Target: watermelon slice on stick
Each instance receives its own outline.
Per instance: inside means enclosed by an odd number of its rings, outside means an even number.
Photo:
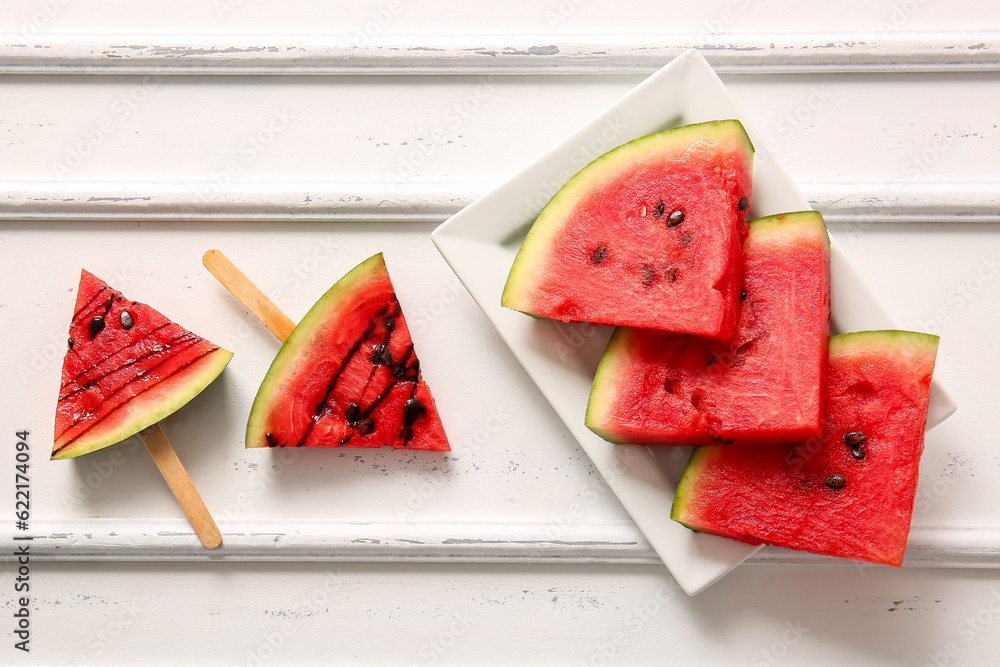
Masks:
[[[158,422],[190,401],[221,373],[233,354],[176,324],[146,304],[133,301],[83,269],[62,370],[62,381],[57,405],[52,459],[72,458],[111,445],[138,433],[206,548],[214,548],[221,544],[220,532]]]
[[[925,427],[930,385],[938,344],[938,336],[902,331],[866,331],[831,337],[826,392],[826,424],[821,438],[795,445],[735,446],[714,445],[696,448],[679,482],[670,517],[695,530],[724,536],[752,544],[766,544],[900,567],[909,531]]]
[[[247,426],[247,447],[389,447],[420,450],[451,451],[432,396],[421,376],[419,361],[381,254],[375,255],[353,269],[325,293],[297,326],[218,250],[209,250],[203,257],[205,267],[283,342],[256,396]]]

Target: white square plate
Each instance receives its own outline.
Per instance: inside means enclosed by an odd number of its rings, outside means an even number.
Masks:
[[[513,259],[530,224],[559,187],[588,162],[612,148],[643,135],[685,124],[738,117],[755,145],[752,217],[811,208],[784,170],[766,150],[762,139],[700,53],[692,50],[679,56],[580,129],[494,190],[486,194],[438,227],[431,235],[434,243],[607,481],[642,532],[685,591],[692,596],[716,581],[759,548],[722,538],[692,532],[669,518],[670,506],[688,455],[689,448],[612,445],[585,428],[584,416],[593,379],[611,329],[538,320],[500,306],[501,296]],[[835,244],[831,245],[832,315],[835,332],[893,328],[888,318]],[[933,383],[927,427],[938,424],[955,411],[957,405],[937,382]]]

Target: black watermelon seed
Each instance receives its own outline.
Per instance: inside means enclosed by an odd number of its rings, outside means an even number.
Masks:
[[[746,291],[744,290],[742,290],[740,295],[739,300],[742,301],[746,299],[747,295]]]
[[[865,452],[861,447],[856,447],[851,450],[851,454],[856,460],[861,460],[865,458]]]
[[[74,343],[72,337],[69,337],[68,340],[68,349],[72,351]]]
[[[661,200],[653,212],[653,217],[656,219],[660,218],[663,214],[665,210],[665,204]]]
[[[266,441],[269,447],[278,447],[278,441],[272,433],[269,432],[265,434]]]
[[[721,437],[715,436],[710,436],[712,441],[716,441],[722,444],[731,444],[735,441],[732,439],[725,439]]]
[[[594,264],[600,264],[604,260],[606,253],[606,246],[602,245],[592,251],[590,255],[590,261]]]
[[[134,324],[134,320],[131,314],[126,310],[122,310],[120,314],[120,322],[122,327],[127,330],[131,328]]]
[[[366,418],[359,423],[359,428],[363,435],[367,435],[371,433],[375,428],[375,424],[373,420],[369,418]]]
[[[739,211],[745,211],[749,206],[749,202],[747,198],[741,197],[738,202],[738,206],[737,207]]]
[[[385,323],[386,329],[390,332],[394,330],[395,324],[395,319],[393,318],[386,318]]]
[[[93,339],[105,326],[105,322],[103,316],[95,316],[88,325],[88,333],[90,338]]]
[[[386,345],[380,345],[374,348],[372,356],[372,363],[390,366],[391,364],[391,354]]]
[[[352,425],[356,423],[360,414],[360,409],[357,403],[349,403],[345,411],[345,418],[348,423]]]
[[[826,486],[832,489],[839,489],[843,488],[846,484],[846,479],[841,475],[837,474],[826,478],[824,482]]]
[[[671,227],[678,225],[684,221],[685,217],[683,211],[679,210],[675,210],[670,214],[668,218],[667,225]]]
[[[711,366],[716,360],[716,355],[713,354],[706,364],[706,366]]]
[[[415,397],[411,397],[404,403],[403,418],[404,426],[409,427],[422,415],[426,413],[426,407],[420,400]]]
[[[845,434],[843,438],[846,445],[853,447],[858,447],[866,441],[866,437],[864,433],[860,431],[853,431]]]
[[[395,379],[400,380],[404,378],[406,370],[402,365],[397,364],[397,365],[392,366],[391,370],[392,374]]]

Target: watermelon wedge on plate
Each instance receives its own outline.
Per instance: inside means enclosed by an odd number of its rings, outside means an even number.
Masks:
[[[831,337],[826,395],[827,408],[825,430],[822,438],[801,444],[750,447],[714,446],[696,448],[680,480],[670,517],[695,530],[728,537],[750,544],[766,544],[900,567],[908,536],[922,450],[930,386],[938,344],[938,336],[900,331],[869,331]]]
[[[541,211],[516,256],[503,292],[502,305],[526,313],[567,322],[578,321],[666,330],[716,338],[733,337],[743,268],[741,244],[746,235],[745,214],[750,202],[754,148],[739,120],[723,120],[684,126],[635,139],[599,157],[570,179]]]
[[[800,442],[819,436],[823,423],[822,389],[825,379],[830,313],[829,239],[822,216],[813,210],[770,216],[749,222],[750,233],[744,244],[746,275],[736,339],[727,342],[632,328],[619,328],[610,339],[594,381],[586,416],[586,426],[609,441],[642,444],[767,444]]]
[[[56,415],[52,459],[72,458],[116,443],[158,422],[190,401],[219,375],[231,359],[232,354],[168,319],[147,304],[131,301],[89,272],[82,270],[75,308],[69,331],[68,348],[64,358]]]

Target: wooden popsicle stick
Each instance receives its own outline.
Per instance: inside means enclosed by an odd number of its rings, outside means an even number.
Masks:
[[[209,549],[214,549],[221,545],[222,539],[220,531],[162,429],[158,423],[141,431],[139,435],[167,483],[189,520],[203,546]]]
[[[295,327],[295,323],[288,317],[219,250],[211,249],[203,255],[203,264],[220,282],[225,287],[283,343]]]

